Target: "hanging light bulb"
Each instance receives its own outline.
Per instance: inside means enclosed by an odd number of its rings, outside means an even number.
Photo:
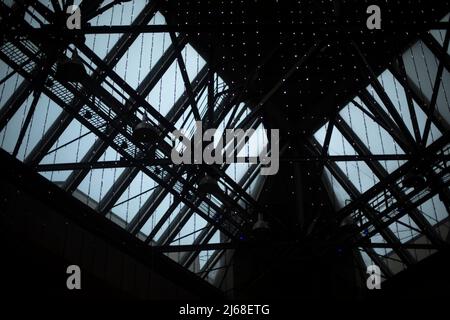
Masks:
[[[258,214],[258,218],[257,220],[253,226],[253,228],[252,228],[254,232],[266,232],[270,230],[269,225],[263,218],[262,214],[260,213]]]
[[[200,193],[217,195],[221,193],[221,190],[216,179],[207,174],[201,178],[198,184],[198,190]]]
[[[133,131],[133,136],[138,142],[145,143],[151,143],[157,141],[159,135],[159,131],[152,125],[148,122],[148,119],[146,113],[144,113],[142,120],[136,125]]]
[[[263,215],[259,212],[257,221],[254,224],[252,229],[254,238],[257,241],[268,241],[270,238],[270,228],[268,222],[264,220]]]
[[[55,77],[58,81],[63,82],[81,82],[87,77],[87,73],[82,61],[79,57],[76,49],[73,53],[71,58],[69,59],[66,57],[62,58],[61,60],[57,62],[57,67]]]
[[[406,174],[403,180],[403,186],[407,188],[418,188],[422,186],[426,183],[424,176],[415,172],[411,172]]]

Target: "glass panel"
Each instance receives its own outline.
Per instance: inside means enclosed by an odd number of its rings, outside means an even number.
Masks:
[[[23,161],[26,156],[30,153],[57,117],[61,113],[62,109],[46,96],[42,94],[40,97],[23,140],[17,156],[19,160]],[[21,129],[24,122],[33,99],[30,95],[22,106],[8,123],[0,135],[2,143],[2,148],[12,153],[18,138]]]
[[[343,171],[347,176],[354,186],[358,189],[361,194],[366,191],[377,183],[379,182],[378,178],[374,175],[368,166],[363,162],[338,162],[337,164]]]
[[[205,61],[190,44],[187,44],[183,51],[182,50],[182,55],[186,68],[190,81],[192,82],[200,70],[204,67],[206,63]]]
[[[422,110],[416,103],[417,102],[413,102],[414,104],[415,111],[418,125],[421,136],[423,136],[424,131],[427,118],[428,118]],[[427,143],[427,146],[442,136],[442,134],[432,122],[430,132]]]
[[[430,33],[439,43],[442,47],[444,42],[445,36],[445,30],[431,30]],[[447,22],[449,21],[450,13],[449,13],[440,21],[443,22]],[[447,52],[450,56],[450,46],[447,51]]]
[[[46,19],[43,18],[33,7],[29,6],[28,9],[25,13],[25,21],[29,23],[32,27],[36,28],[40,27],[40,23],[47,23]],[[30,11],[33,14],[31,14],[27,11]]]
[[[404,89],[389,70],[387,70],[381,74],[378,79],[382,85],[386,93],[390,99],[392,103],[398,112],[403,121],[412,135],[414,134],[412,122],[408,107],[408,104],[405,91]]]
[[[173,197],[171,194],[167,194],[155,211],[147,221],[140,231],[141,232],[147,236],[148,236],[164,214],[166,213],[169,207],[173,201]],[[164,224],[162,228],[160,229],[166,229],[170,223],[169,218]],[[157,239],[157,237],[154,238]]]
[[[334,207],[338,210],[344,207],[350,199],[351,199],[349,195],[338,181],[334,177],[326,167],[323,173],[323,178],[329,194],[331,195],[331,201]]]
[[[150,197],[151,193],[149,190],[155,187],[155,182],[143,172],[139,172],[121,196],[117,201],[115,205],[111,210],[114,214],[121,218],[127,224],[131,221],[142,206],[149,197]]]
[[[325,141],[326,133],[328,128],[329,122],[328,122],[318,130],[316,132],[314,135],[315,140],[321,145],[319,146],[323,146],[323,145]]]
[[[352,129],[369,150],[373,154],[377,155],[388,154],[404,154],[403,150],[399,147],[390,134],[386,131],[358,108],[352,104],[351,104],[339,112],[341,116]],[[380,163],[389,173],[395,170],[406,161],[380,161]],[[358,98],[354,99],[359,105],[364,106],[363,102]]]
[[[420,90],[425,97],[430,101],[431,99],[439,61],[427,47],[423,42],[419,41],[406,51],[403,57],[407,74],[412,81]],[[450,88],[450,73],[444,68],[442,79],[436,104],[436,108],[448,123],[450,123]]]
[[[121,76],[134,89],[138,87],[138,86],[158,60],[159,60],[170,44],[170,39],[167,33],[145,33],[140,34],[114,68],[115,72]],[[158,12],[149,23],[150,26],[155,24],[162,25],[166,24],[163,16]]]
[[[92,169],[89,173],[81,183],[78,187],[79,191],[88,196],[89,202],[94,208],[107,192],[114,182],[117,177],[123,172],[124,168],[108,168],[106,169]],[[99,161],[113,161],[120,160],[120,156],[113,148],[108,148],[100,158]]]
[[[94,134],[90,132],[87,128],[75,119],[70,124],[52,147],[50,151],[56,150],[46,155],[41,162],[42,164],[63,163],[79,162],[85,155],[97,138]],[[58,173],[50,173],[51,181],[65,181],[71,171],[63,171]]]
[[[201,217],[197,214],[193,213],[187,223],[183,227],[182,229],[175,238],[171,245],[188,245],[193,244],[195,240],[201,232],[207,226],[207,222]]]
[[[2,84],[0,86],[0,110],[8,100],[13,94],[17,88],[23,81],[23,77],[22,77],[16,73],[7,80]],[[0,79],[3,79],[13,71],[7,64],[0,60]]]
[[[425,217],[429,222],[432,226],[440,222],[444,219],[448,217],[449,213],[447,213],[445,206],[440,199],[438,195],[435,196],[418,207],[418,209]]]
[[[331,136],[329,148],[329,154],[332,155],[357,155],[356,151],[354,149],[350,144],[344,137],[338,129],[334,128],[333,132]]]
[[[151,240],[155,241],[159,241],[164,232],[166,232],[170,224],[178,215],[184,206],[183,204],[179,204],[175,209],[170,215],[167,220],[165,225],[160,228],[153,239]],[[143,230],[144,229],[149,230],[153,230],[154,224],[155,226],[157,222],[156,218],[152,221],[147,221],[148,226],[144,226]],[[175,237],[178,238],[179,236]]]
[[[212,256],[216,250],[206,250],[200,252],[198,257],[199,261],[199,269],[200,271],[203,267]],[[215,233],[208,243],[220,243],[220,233],[221,232],[217,231]]]
[[[180,73],[178,64],[176,59],[165,73],[156,86],[150,93],[147,98],[150,104],[164,116],[165,116],[174,104],[184,91],[184,83],[182,77]]]
[[[370,239],[372,244],[373,243],[380,243],[385,244],[388,242],[380,235],[382,234],[377,233],[377,234],[373,236]],[[388,248],[374,248],[374,251],[379,255],[384,256],[388,254],[388,253],[392,251],[392,249]]]
[[[408,215],[406,215],[401,218],[397,220],[401,222],[404,224],[401,224],[397,222],[395,222],[389,226],[390,229],[398,239],[399,239],[401,243],[405,243],[411,240],[416,237],[419,233],[415,230],[414,230],[407,226],[411,226],[413,228],[418,229],[417,225],[412,220]]]

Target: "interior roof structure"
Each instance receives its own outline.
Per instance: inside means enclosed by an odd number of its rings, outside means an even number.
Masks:
[[[386,30],[359,32],[366,19],[367,1],[294,1],[287,5],[281,1],[240,1],[204,6],[202,1],[13,1],[1,0],[1,22],[4,26],[0,46],[0,147],[107,218],[193,272],[220,287],[219,271],[227,268],[230,258],[226,253],[252,239],[252,227],[260,214],[269,221],[276,241],[299,240],[306,245],[317,245],[334,248],[347,244],[360,251],[365,264],[379,264],[386,279],[443,247],[449,226],[450,195],[449,148],[450,105],[449,6],[445,0],[429,7],[422,0],[409,7],[377,0],[385,13]],[[314,187],[323,192],[307,205],[299,230],[293,230],[288,221],[260,197],[267,189],[277,201],[288,203],[293,200],[260,174],[261,164],[227,164],[216,166],[173,165],[167,161],[172,143],[172,132],[179,128],[192,135],[199,120],[222,132],[228,128],[255,129],[253,136],[242,150],[243,156],[257,156],[268,142],[265,129],[280,128],[281,164],[280,179],[296,180],[295,168],[300,165],[304,191]],[[58,80],[58,63],[76,56],[82,61],[88,75],[77,83]],[[64,31],[64,10],[70,3],[80,6],[83,26],[80,30]],[[157,143],[150,145],[138,141],[132,131],[144,119],[158,129]],[[206,174],[215,177],[222,191],[221,196],[199,193],[199,181]],[[388,24],[399,15],[403,17],[404,25]],[[326,243],[313,243],[316,238],[327,239]],[[349,17],[360,17],[348,25]],[[352,227],[342,232],[345,223]]]

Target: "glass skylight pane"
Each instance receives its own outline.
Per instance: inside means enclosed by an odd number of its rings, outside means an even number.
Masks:
[[[232,163],[234,164],[230,164],[226,171],[226,174],[230,176],[235,182],[239,182],[251,165],[247,163]]]
[[[360,253],[366,267],[370,265],[373,265],[374,263],[373,261],[366,252],[361,249]]]
[[[378,79],[384,88],[386,93],[392,102],[411,134],[414,134],[414,131],[411,118],[408,107],[408,104],[405,91],[401,84],[396,80],[392,73],[388,70],[387,70],[381,74]]]
[[[195,260],[189,268],[191,271],[196,273],[200,271],[208,261],[211,257],[212,258],[216,250],[203,250],[205,251],[200,251],[196,261]],[[208,243],[219,243],[220,241],[220,233],[221,232],[217,231],[215,233]]]
[[[114,70],[132,87],[136,89],[152,68],[161,57],[170,44],[170,39],[167,33],[145,33],[140,34],[117,64]],[[159,13],[156,14],[148,24],[165,24],[164,17]]]
[[[92,26],[100,26],[123,25],[130,25],[145,5],[146,1],[136,0],[124,3],[123,4],[115,6],[89,21]],[[123,34],[114,33],[112,34],[90,34],[86,35],[86,45],[91,49],[92,49],[102,60]]]
[[[31,152],[38,142],[42,139],[44,135],[60,114],[61,114],[62,110],[59,106],[45,95],[41,95],[37,105],[28,129],[21,147],[19,151],[19,156],[22,161]],[[28,101],[31,101],[31,96]]]
[[[180,239],[171,243],[171,245],[188,245],[193,244],[195,240],[200,234],[203,228],[207,227],[207,222],[201,217],[198,214],[194,213],[183,227],[179,234],[175,238],[175,240]],[[158,235],[156,238],[159,239]]]
[[[165,116],[174,104],[184,91],[184,83],[176,59],[165,73],[156,86],[151,92],[148,97],[149,103],[164,116]]]
[[[167,220],[167,223],[159,229],[152,241],[159,241],[161,237],[167,230],[169,225],[169,221],[172,222],[178,215],[181,210],[184,206],[183,204],[179,204],[171,214]],[[150,234],[150,232],[154,227],[157,223],[158,222],[155,222],[156,219],[153,220],[149,219],[143,229],[148,231]],[[174,238],[178,238],[180,236],[178,236]]]
[[[30,6],[29,8],[28,6],[28,10],[31,11],[32,15],[26,11],[25,14],[25,21],[31,25],[32,27],[36,28],[40,27],[40,23],[47,23],[46,19],[43,18],[35,9]]]
[[[147,191],[155,186],[155,182],[143,172],[139,172],[121,196],[117,201],[115,205],[111,211],[122,219],[128,224],[134,217],[138,211],[150,196],[152,191]]]
[[[352,104],[351,104],[339,112],[341,116],[370,151],[373,155],[394,154],[404,154],[403,150],[397,144],[389,133],[380,126],[358,108]],[[405,162],[403,161],[380,161],[380,163],[389,173],[397,169]],[[363,106],[362,101],[355,99],[357,103]]]
[[[78,188],[82,192],[89,197],[89,199],[94,201],[95,204],[98,204],[103,197],[107,192],[114,182],[117,177],[123,172],[124,168],[109,168],[107,169],[95,169],[91,170],[81,183]],[[100,157],[99,161],[114,161],[120,159],[120,155],[112,148],[108,148],[104,154]]]
[[[173,196],[169,193],[163,200],[144,225],[140,231],[141,232],[147,236],[148,236],[159,221],[161,218],[167,211],[169,207],[173,200]],[[171,221],[167,220],[162,228],[162,229],[166,229],[170,223],[170,222]]]
[[[90,170],[86,177],[79,186],[77,192],[74,192],[74,196],[75,196],[80,200],[93,208],[96,208],[102,195],[104,195],[105,189],[113,183],[112,177],[114,176],[115,170],[110,168],[106,169],[94,169]]]
[[[372,243],[380,243],[385,244],[387,243],[385,239],[378,233],[376,235],[372,236],[370,240],[371,240]],[[374,248],[374,250],[378,255],[382,255],[383,256],[388,254],[388,253],[393,250],[389,248]]]
[[[85,44],[101,59],[105,58],[107,54],[113,47],[118,40],[123,34],[90,34],[86,36],[86,40]]]
[[[444,42],[445,36],[445,30],[438,30],[434,29],[436,30],[431,30],[430,33],[438,42],[442,47]],[[443,22],[447,22],[449,21],[450,13],[449,13],[440,21]],[[447,53],[450,55],[450,48],[449,46]]]
[[[437,195],[432,198],[421,205],[418,208],[420,211],[425,217],[429,222],[432,226],[438,223],[444,219],[448,217],[449,213],[447,213],[445,206],[440,199],[438,195]]]
[[[196,51],[190,44],[187,44],[183,51],[182,50],[182,55],[186,68],[190,81],[192,82],[199,71],[203,68],[206,63],[205,61]]]
[[[74,119],[52,147],[51,150],[55,149],[69,142],[69,144],[51,153],[44,157],[41,163],[43,164],[60,163],[64,163],[79,162],[94,143],[97,138],[92,132],[83,125],[75,119]]]
[[[316,132],[314,135],[314,137],[320,145],[320,146],[324,146],[323,145],[325,141],[326,133],[328,128],[329,122],[328,122],[318,130]]]
[[[347,140],[346,140],[338,129],[334,128],[333,132],[331,136],[329,148],[329,154],[332,155],[357,155],[356,151],[354,149]]]
[[[414,104],[415,111],[418,125],[421,136],[423,136],[424,131],[426,122],[428,117],[425,114],[422,110],[417,104],[416,102],[413,102]],[[442,134],[432,122],[427,144],[427,146],[442,136]]]
[[[341,185],[334,177],[327,168],[324,168],[323,177],[327,183],[326,184],[327,189],[328,189],[333,206],[338,210],[344,207],[351,199],[349,195]]]
[[[407,225],[411,226],[413,228],[418,229],[417,225],[412,220],[408,215],[406,215],[401,218],[397,220],[399,221],[405,224],[405,225],[395,222],[389,226],[390,230],[394,233],[401,243],[405,243],[411,240],[416,237],[419,233],[417,231],[407,227]]]
[[[0,109],[2,109],[5,104],[8,100],[14,93],[18,87],[23,81],[23,77],[22,77],[16,73],[7,80],[2,84],[0,86]],[[0,60],[0,79],[4,79],[4,77],[10,74],[13,70],[7,64]]]
[[[19,160],[23,161],[25,157],[29,154],[62,110],[52,101],[46,96],[42,94],[37,104],[29,125],[26,132],[17,156]],[[19,109],[5,127],[0,134],[2,148],[12,153],[16,144],[19,134],[32,102],[33,97],[29,96],[23,105]]]
[[[353,162],[347,161],[349,162],[337,162],[337,164],[341,169],[347,176],[352,183],[359,191],[359,192],[363,193],[380,181],[377,178],[366,164],[367,163],[361,162]]]
[[[1,143],[1,147],[5,150],[12,154],[16,144],[19,134],[28,112],[32,99],[33,98],[29,96],[22,105],[8,122],[0,133]],[[19,155],[18,155],[18,158],[24,157]]]
[[[133,0],[131,1],[125,1],[119,5],[117,5],[104,12],[97,18],[90,20],[91,25],[96,26],[124,25],[128,25],[132,23],[142,10],[149,1],[137,0]]]
[[[420,90],[425,97],[430,101],[431,101],[432,94],[438,66],[438,60],[423,42],[419,41],[406,51],[403,57],[407,74],[412,81]],[[450,75],[446,69],[444,68],[442,79],[436,104],[436,108],[448,123],[450,123],[450,88]]]

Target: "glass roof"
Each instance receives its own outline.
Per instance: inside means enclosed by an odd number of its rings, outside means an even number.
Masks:
[[[85,103],[79,103],[73,93],[81,88],[77,86],[69,86],[66,101],[79,109],[77,117],[73,117],[57,99],[51,98],[45,93],[41,94],[17,155],[18,160],[26,162],[32,158],[40,165],[65,165],[90,161],[106,162],[123,160],[125,155],[120,148],[124,147],[133,154],[142,151],[141,146],[131,146],[125,132],[113,128],[109,119],[121,117],[119,108],[130,107],[135,108],[133,121],[138,121],[145,112],[153,122],[159,122],[149,110],[152,108],[178,128],[193,135],[195,121],[191,106],[186,100],[187,92],[179,62],[174,54],[176,47],[172,42],[169,33],[140,33],[134,37],[118,33],[90,34],[86,35],[85,48],[80,49],[72,44],[65,54],[69,58],[76,52],[84,63],[89,76],[98,79],[102,79],[101,86],[106,92],[97,96],[89,94]],[[230,238],[205,217],[219,217],[218,211],[225,210],[222,200],[210,196],[197,203],[196,211],[173,196],[172,192],[180,192],[186,182],[174,184],[173,189],[163,187],[156,176],[164,180],[168,173],[161,167],[133,168],[116,167],[106,168],[39,170],[40,174],[62,188],[71,192],[75,197],[151,245],[181,245],[192,244],[196,241],[211,243],[226,242]],[[139,18],[151,25],[166,25],[165,17],[158,11],[151,12],[151,1],[132,0],[115,6],[89,21],[92,26],[130,25]],[[207,62],[180,34],[176,34],[180,47],[180,55],[184,63],[200,115],[205,118],[208,102]],[[237,125],[249,114],[248,106],[242,103],[236,106],[237,112],[221,110],[230,96],[227,92],[228,86],[217,73],[213,75],[216,98],[214,109],[219,120],[217,136],[223,132],[227,123],[231,120]],[[0,133],[1,148],[12,154],[34,97],[29,94]],[[257,190],[264,179],[251,179],[255,169],[246,164],[225,165],[222,172],[243,188],[248,197],[257,198]],[[254,123],[256,131],[238,156],[249,156],[257,154],[268,141],[262,124]],[[14,74],[0,86],[0,109],[4,106],[23,84],[23,76]],[[34,15],[27,14],[27,22],[36,27],[46,22],[42,17],[43,10],[54,11],[49,1],[42,1],[46,9],[30,7],[30,11]],[[211,257],[215,257],[219,252],[202,250],[187,268],[196,272],[202,270]],[[13,69],[5,62],[0,60],[0,78],[7,76]],[[134,95],[125,86],[129,87],[145,99],[148,105],[136,103]],[[98,64],[101,59],[114,72],[103,75],[98,72],[105,67]],[[182,264],[184,254],[167,254],[171,258]],[[122,41],[127,43],[126,51],[118,51],[117,45]],[[251,200],[245,197],[238,202],[246,207]],[[228,222],[232,234],[238,232],[239,225],[233,226]],[[221,188],[230,188],[230,182],[220,181]],[[104,116],[97,117],[95,110],[102,111]],[[211,230],[209,236],[205,237],[204,230]],[[189,175],[183,174],[181,179],[190,179]],[[230,120],[232,114],[240,117]],[[213,282],[212,274],[206,277]],[[125,138],[126,144],[118,143]]]
[[[170,132],[158,141],[159,150],[152,154],[152,148],[133,139],[133,128],[146,116],[153,127],[161,129],[179,129],[189,136],[194,135],[197,112],[202,120],[207,119],[210,89],[214,98],[211,108],[217,128],[216,138],[222,135],[225,129],[240,127],[253,107],[235,100],[233,85],[224,81],[220,74],[210,70],[210,66],[181,33],[149,32],[124,34],[120,33],[87,34],[85,43],[71,44],[58,59],[79,56],[91,81],[84,84],[62,83],[56,79],[57,61],[53,64],[33,111],[33,86],[23,78],[31,78],[44,56],[34,39],[24,39],[2,45],[0,49],[5,59],[0,61],[0,79],[6,79],[0,86],[0,116],[11,106],[15,106],[11,115],[0,129],[0,147],[24,162],[35,166],[40,174],[149,245],[164,247],[182,245],[222,243],[241,238],[250,208],[259,206],[256,201],[265,179],[258,173],[260,166],[238,163],[215,167],[219,186],[227,197],[198,194],[199,181],[203,172],[198,168],[150,163],[146,160],[164,160],[164,147],[170,147],[172,142]],[[450,70],[445,66],[437,93],[435,114],[427,115],[441,61],[429,44],[421,40],[415,43],[401,55],[401,63],[395,62],[341,108],[336,116],[314,133],[312,143],[319,153],[325,149],[329,157],[348,157],[352,160],[326,162],[323,172],[323,180],[330,196],[330,201],[338,213],[343,212],[357,197],[376,189],[389,176],[408,165],[408,157],[425,134],[429,116],[431,120],[430,132],[423,144],[427,147],[438,141],[450,124]],[[368,199],[365,208],[350,211],[351,218],[362,230],[361,235],[380,247],[362,251],[362,258],[367,265],[381,256],[387,267],[383,270],[395,273],[404,269],[409,255],[417,262],[433,250],[409,249],[404,253],[381,244],[397,243],[430,243],[422,228],[428,224],[439,233],[448,214],[446,207],[440,196],[426,191],[417,193],[402,180],[397,180],[398,189],[387,186]],[[114,6],[89,21],[91,26],[166,25],[166,19],[151,1],[131,0]],[[226,259],[217,259],[225,250],[174,251],[165,255],[213,283],[218,270],[226,264]],[[263,124],[259,118],[249,125],[255,132],[237,156],[257,156],[268,143]],[[52,2],[41,0],[28,8],[24,21],[36,28],[48,23],[43,17],[53,13]],[[430,37],[443,49],[445,31],[430,31]],[[114,164],[136,160],[138,164],[119,166]],[[433,169],[437,176],[443,171],[438,162]],[[374,228],[374,219],[384,224],[383,228]],[[406,210],[405,198],[413,208]],[[12,65],[21,70],[20,74],[13,71]],[[1,0],[10,6],[12,1]],[[25,122],[30,113],[30,123]]]
[[[409,161],[402,158],[411,153],[410,144],[404,142],[404,133],[400,134],[398,119],[415,141],[415,128],[422,138],[428,117],[422,106],[431,101],[437,72],[440,61],[423,41],[417,41],[401,56],[409,88],[405,88],[405,82],[399,80],[397,64],[381,73],[377,80],[387,99],[381,97],[381,93],[372,83],[357,95],[340,111],[331,128],[329,121],[314,133],[313,143],[320,151],[324,146],[328,131],[332,129],[327,153],[331,156],[366,156],[366,160],[327,162],[323,172],[323,179],[329,193],[332,205],[339,211],[351,203],[356,197],[377,185],[381,178],[402,168]],[[419,201],[415,209],[408,210],[398,209],[400,217],[387,227],[394,240],[403,243],[431,243],[417,224],[417,215],[421,215],[437,232],[441,232],[441,226],[448,229],[448,225],[442,223],[450,215],[438,194],[425,201]],[[430,131],[426,144],[428,146],[442,137],[442,131],[437,128],[450,125],[450,79],[449,70],[444,68],[436,102],[436,112],[431,122]],[[389,269],[394,274],[402,270],[405,266],[402,260],[392,248],[375,247],[372,251],[362,251],[362,257],[366,265],[379,264],[381,260],[373,261],[374,254],[380,256]],[[413,194],[412,188],[404,190],[394,190],[394,194],[386,190],[368,203],[366,209],[380,215],[385,212],[389,212],[392,205],[399,206],[398,197],[409,196]],[[393,240],[388,240],[386,231],[374,234],[370,229],[363,229],[362,235],[369,236],[371,243],[386,244]],[[426,249],[408,249],[414,260],[420,260],[435,251]],[[362,226],[369,222],[365,212],[362,217],[354,214],[357,225]],[[442,47],[444,32],[432,31],[432,35]],[[374,160],[369,158],[388,154],[393,160]],[[408,90],[412,90],[418,93],[411,96]],[[418,200],[421,196],[416,196],[412,201]],[[394,113],[398,114],[397,120]],[[394,69],[398,74],[394,75]]]

